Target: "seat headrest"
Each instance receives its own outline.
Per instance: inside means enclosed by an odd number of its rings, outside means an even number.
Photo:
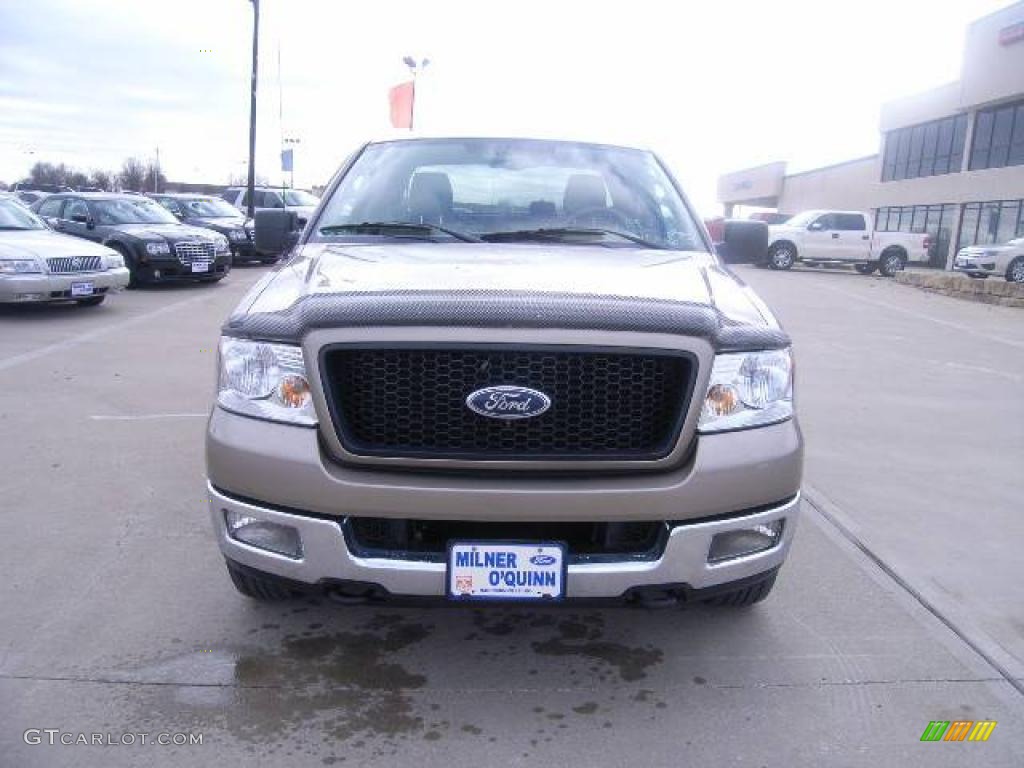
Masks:
[[[413,215],[428,218],[436,218],[445,214],[451,210],[453,202],[453,189],[448,175],[441,172],[419,172],[413,175],[410,188],[408,206],[410,211]]]
[[[564,194],[563,207],[565,213],[570,214],[583,210],[598,208],[603,208],[607,206],[607,190],[603,180],[600,176],[592,174],[576,174],[569,177]]]

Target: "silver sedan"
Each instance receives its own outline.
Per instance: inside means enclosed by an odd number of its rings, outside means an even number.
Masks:
[[[954,270],[965,273],[972,277],[983,278],[991,275],[1004,277],[1008,282],[1024,283],[1024,237],[1019,237],[1001,245],[978,245],[960,249],[954,261]]]
[[[73,301],[82,306],[95,306],[101,304],[109,294],[124,289],[129,283],[129,273],[120,254],[105,246],[53,232],[42,220],[22,205],[9,199],[0,198],[0,303],[27,303]]]

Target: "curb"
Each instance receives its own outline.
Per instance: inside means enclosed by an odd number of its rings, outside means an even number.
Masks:
[[[913,286],[926,291],[971,301],[995,305],[1024,308],[1024,284],[1008,282],[998,277],[987,279],[973,279],[961,274],[946,272],[935,273],[915,270],[896,273],[895,280],[899,283]]]

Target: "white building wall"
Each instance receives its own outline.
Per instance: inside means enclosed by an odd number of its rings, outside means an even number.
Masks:
[[[793,214],[815,208],[868,211],[874,206],[874,191],[880,176],[880,160],[878,155],[837,165],[785,177],[777,208],[780,212]]]

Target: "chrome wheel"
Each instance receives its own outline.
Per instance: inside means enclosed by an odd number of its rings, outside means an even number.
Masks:
[[[879,269],[882,275],[890,277],[898,272],[903,270],[904,264],[902,256],[898,253],[890,253],[888,254],[883,254],[880,264]]]
[[[1009,281],[1017,283],[1024,283],[1024,257],[1015,260],[1011,266],[1008,275]]]
[[[770,261],[772,268],[779,270],[785,270],[790,268],[793,264],[795,260],[795,253],[791,246],[781,245],[773,248]]]

